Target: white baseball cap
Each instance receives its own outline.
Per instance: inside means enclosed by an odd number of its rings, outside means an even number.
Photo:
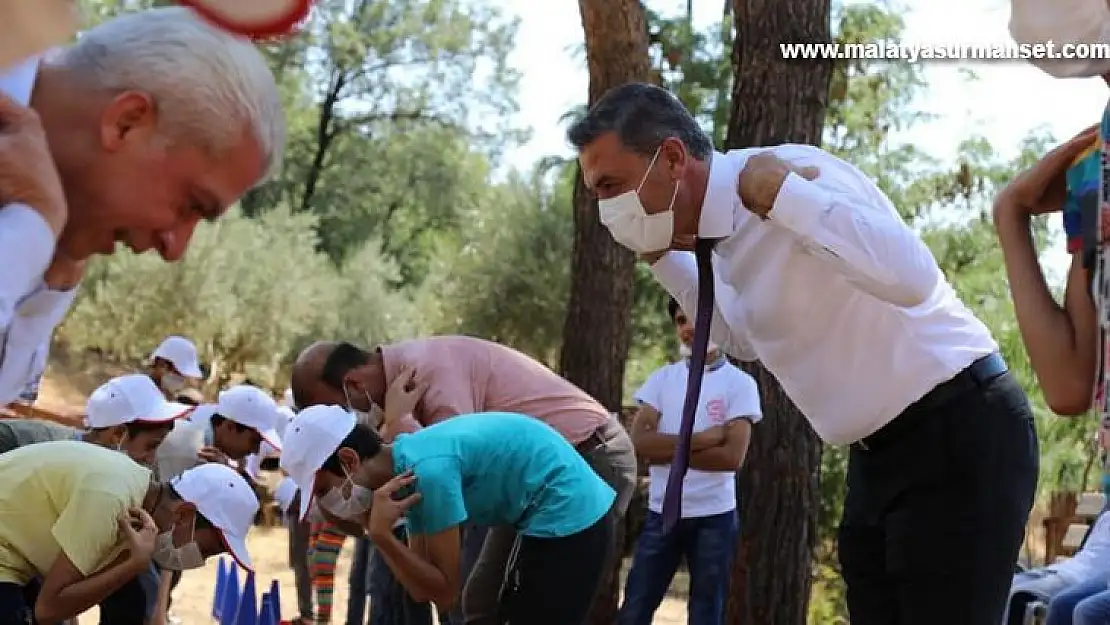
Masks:
[[[329,457],[337,450],[344,439],[356,428],[356,418],[344,408],[334,405],[316,405],[301,411],[289,424],[286,430],[280,462],[280,466],[292,479],[302,494],[298,519],[306,518],[312,499],[315,476]]]
[[[252,526],[260,507],[257,496],[246,480],[233,469],[218,463],[207,463],[187,470],[169,483],[182,499],[194,505],[198,513],[205,517],[221,534],[224,544],[238,564],[248,571],[252,570],[251,560],[246,545],[246,536]]]
[[[279,416],[276,428],[279,435],[283,438],[288,425],[296,415],[292,408],[283,405],[278,407]]]
[[[208,421],[213,416],[219,415],[236,423],[256,430],[269,445],[280,451],[282,447],[281,439],[276,430],[279,419],[285,419],[280,414],[277,404],[270,395],[258,388],[250,385],[236,385],[220,392],[215,404],[204,404],[195,408],[191,420],[196,421]]]
[[[94,429],[112,427],[134,422],[153,423],[169,422],[186,416],[192,408],[183,404],[167,401],[151,379],[144,374],[132,374],[113,378],[96,389],[90,396],[86,405],[85,426]]]
[[[181,375],[196,379],[203,377],[198,362],[198,355],[196,346],[186,338],[178,336],[169,336],[151,353],[151,359],[160,358],[170,362]]]

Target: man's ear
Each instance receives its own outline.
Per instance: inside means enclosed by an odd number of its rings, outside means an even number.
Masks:
[[[666,138],[661,147],[661,160],[664,160],[668,170],[673,180],[677,180],[683,177],[689,156],[688,151],[682,141],[674,137]]]
[[[126,435],[127,430],[126,425],[117,425],[110,428],[108,433],[111,441],[114,446],[118,446],[121,445]]]
[[[196,508],[193,503],[185,501],[176,501],[173,505],[171,512],[173,520],[176,525],[186,525],[192,522],[196,515]]]
[[[343,466],[347,469],[348,473],[352,475],[357,472],[361,462],[357,452],[351,448],[343,447],[338,450],[337,453],[338,458]]]

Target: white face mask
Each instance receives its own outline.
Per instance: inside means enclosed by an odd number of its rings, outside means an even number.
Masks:
[[[692,348],[682,342],[679,347],[680,358],[685,359],[689,359],[692,355]],[[707,355],[711,357],[719,348],[713,341],[709,341],[707,345]]]
[[[678,181],[676,181],[670,204],[666,211],[649,215],[645,210],[639,194],[661,151],[661,146],[655,152],[643,177],[635,190],[630,190],[613,198],[602,199],[598,202],[600,220],[609,230],[616,241],[634,252],[642,254],[664,250],[670,247],[674,232],[674,204],[677,197]]]
[[[373,491],[368,488],[355,484],[349,472],[344,468],[346,479],[345,483],[339,487],[333,488],[317,500],[320,506],[335,517],[346,520],[356,520],[370,509],[373,498]],[[350,487],[350,495],[345,495],[344,489]]]
[[[200,568],[204,566],[205,560],[194,537],[195,525],[195,520],[190,533],[190,539],[186,544],[180,547],[175,547],[173,539],[173,527],[168,531],[160,533],[156,538],[155,550],[152,555],[152,559],[160,568],[170,571],[182,571]]]
[[[345,384],[343,389],[347,404],[347,409],[355,418],[357,422],[370,427],[376,431],[384,421],[384,411],[371,397],[368,392],[365,395],[370,408],[369,412],[356,409],[351,402],[350,395]]]

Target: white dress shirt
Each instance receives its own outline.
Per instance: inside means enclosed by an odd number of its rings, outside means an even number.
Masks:
[[[977,359],[998,350],[987,328],[961,303],[921,239],[902,222],[892,204],[864,174],[846,162],[811,146],[784,145],[772,149],[780,158],[800,166],[817,166],[821,175],[813,182],[792,174],[786,179],[767,221],[743,208],[736,191],[738,176],[748,158],[768,147],[714,154],[699,226],[699,236],[724,239],[715,247],[716,303],[710,338],[728,353],[743,360],[759,360],[772,372],[824,441],[833,444],[852,443],[872,434],[936,386],[950,379]],[[670,251],[652,267],[655,276],[689,314],[697,310],[697,271],[693,253]]]
[[[1019,43],[1030,44],[1055,43],[1054,51],[1057,55],[1063,52],[1062,44],[1110,44],[1110,7],[1107,0],[1011,0],[1010,34]],[[1029,59],[1031,63],[1055,77],[1075,77],[1098,76],[1110,71],[1110,58],[1093,58],[1098,55],[1091,55],[1086,58]]]
[[[43,373],[53,330],[61,321],[72,303],[76,290],[56,291],[49,289],[42,280],[54,254],[55,238],[52,229],[37,212],[19,203],[0,207],[0,407],[17,400],[24,389]],[[19,65],[0,77],[0,90],[22,103],[29,103],[38,67],[38,58]]]

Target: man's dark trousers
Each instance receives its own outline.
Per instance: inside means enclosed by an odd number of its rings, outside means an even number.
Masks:
[[[839,537],[839,557],[847,587],[850,618],[853,625],[999,625],[1036,488],[1038,473],[1038,448],[1031,410],[1024,392],[997,355],[978,361],[952,380],[940,385],[874,434],[851,446],[848,474],[848,490]]]

